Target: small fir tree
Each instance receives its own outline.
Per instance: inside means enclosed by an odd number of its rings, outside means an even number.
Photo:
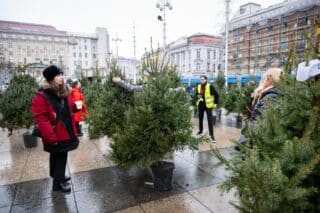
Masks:
[[[133,102],[133,94],[116,85],[116,84],[111,81],[114,76],[119,76],[123,79],[125,78],[121,73],[120,67],[119,69],[114,61],[111,67],[111,73],[107,77],[105,83],[100,82],[94,83],[89,85],[85,91],[85,96],[90,116],[87,121],[89,124],[89,135],[92,139],[101,137],[106,135],[110,137],[115,133],[117,129],[122,129],[124,126],[124,113],[130,104],[131,106]]]
[[[149,77],[148,83],[144,88],[144,92],[134,93],[134,104],[128,107],[128,109],[125,113],[125,123],[123,129],[118,129],[117,134],[113,135],[114,142],[110,145],[112,149],[111,158],[118,166],[127,167],[133,165],[138,165],[142,167],[148,166],[155,163],[159,163],[165,154],[176,149],[184,149],[188,144],[190,148],[194,148],[199,141],[192,137],[192,129],[190,107],[187,94],[181,90],[174,89],[179,85],[179,78],[176,73],[175,69],[158,61],[158,57],[152,60],[147,56],[147,70]]]
[[[33,115],[31,111],[31,101],[35,94],[37,90],[38,86],[34,78],[29,75],[25,74],[18,74],[20,75],[15,75],[11,81],[9,86],[7,90],[2,93],[0,100],[0,127],[5,128],[11,129],[24,128],[28,128],[32,125],[34,121],[33,119]]]
[[[225,166],[231,170],[231,175],[222,185],[222,189],[227,191],[235,187],[241,203],[233,205],[243,212],[320,212],[320,113],[319,109],[320,103],[320,79],[311,79],[305,82],[298,82],[289,74],[297,64],[294,49],[291,49],[289,54],[288,63],[285,67],[285,72],[279,85],[277,85],[280,94],[277,101],[268,105],[262,116],[255,124],[250,126],[245,133],[248,140],[245,145],[237,144],[241,147],[241,151],[230,160],[226,160],[216,149],[214,152]],[[319,51],[318,48],[307,48],[306,51]],[[310,52],[305,55],[317,55]],[[308,40],[310,45],[315,43]]]

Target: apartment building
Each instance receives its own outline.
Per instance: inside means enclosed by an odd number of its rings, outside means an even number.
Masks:
[[[61,66],[66,70],[68,70],[68,40],[66,32],[57,30],[56,28],[48,25],[43,25],[35,24],[4,21],[0,21],[0,63],[8,62],[16,64],[48,64],[52,63]],[[40,76],[42,70],[36,69],[31,71],[37,76]]]
[[[306,47],[307,41],[305,35],[315,37],[317,29],[316,20],[320,20],[320,0],[287,0],[283,2],[262,9],[260,4],[250,3],[241,6],[236,14],[230,21],[229,35],[228,66],[229,73],[233,73],[237,74],[258,72],[263,71],[270,67],[283,67],[286,61],[289,49],[294,45],[298,57],[302,60],[303,56],[303,52]]]
[[[13,63],[15,66],[19,64],[28,64],[27,71],[36,77],[41,78],[43,68],[50,64],[56,64],[62,67],[67,77],[78,77],[82,74],[86,76],[90,76],[97,74],[104,76],[108,73],[109,59],[109,35],[106,28],[97,27],[94,34],[74,33],[58,30],[54,27],[49,25],[35,24],[7,21],[0,21],[0,63]]]
[[[203,74],[208,75],[217,75],[218,70],[223,70],[224,62],[224,47],[222,38],[218,36],[209,35],[207,34],[199,33],[187,37],[183,37],[177,40],[170,43],[167,48],[167,55],[171,64],[176,66],[177,70],[181,76],[198,76]]]
[[[76,77],[80,77],[81,74],[88,77],[92,77],[93,75],[106,76],[109,69],[109,55],[110,51],[109,46],[109,35],[106,28],[96,28],[95,34],[75,33],[68,32],[69,50],[68,59],[69,57],[69,68],[73,74],[74,73]]]

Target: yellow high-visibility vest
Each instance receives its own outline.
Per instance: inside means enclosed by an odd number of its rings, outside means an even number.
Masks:
[[[208,83],[206,83],[204,95],[204,97],[206,104],[206,108],[213,108],[214,104],[214,95],[213,97],[210,93],[210,84]],[[197,88],[198,95],[201,91],[201,84],[199,84]],[[199,105],[200,101],[199,97],[196,103],[197,107]]]

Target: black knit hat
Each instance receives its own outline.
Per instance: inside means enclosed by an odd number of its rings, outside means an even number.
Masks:
[[[49,82],[54,79],[54,77],[60,74],[63,74],[63,72],[60,68],[55,65],[51,65],[47,67],[46,67],[43,72],[43,75],[48,82]]]

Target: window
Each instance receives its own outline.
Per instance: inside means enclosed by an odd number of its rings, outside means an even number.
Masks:
[[[79,57],[82,57],[82,53],[79,53]]]
[[[241,70],[241,60],[237,60],[236,63],[236,69]],[[219,69],[219,68],[218,67],[218,69]]]
[[[288,38],[284,36],[282,38],[281,36],[280,45],[280,51],[286,51],[287,47]]]
[[[210,63],[207,63],[207,72],[210,72]]]
[[[215,61],[216,57],[216,50],[213,50],[213,58]]]
[[[271,53],[273,49],[272,46],[273,42],[272,41],[272,37],[269,37],[268,39],[267,52],[270,53]]]
[[[87,45],[84,46],[85,50],[87,50]]]
[[[221,68],[221,64],[218,64],[218,69],[220,72]]]
[[[308,23],[308,15],[307,11],[302,11],[304,12],[300,12],[298,20],[298,27],[306,26]]]
[[[259,58],[255,58],[254,61],[254,67],[259,67]]]
[[[200,69],[200,63],[197,63],[196,66],[196,71],[198,71],[199,73]]]
[[[189,55],[189,62],[191,59],[191,50],[188,51]],[[191,70],[191,69],[190,68],[190,70]]]
[[[268,30],[268,31],[272,31],[273,30],[272,19],[268,19],[268,28],[267,26]]]
[[[240,10],[240,14],[244,14],[246,10],[244,7],[241,7]]]
[[[288,26],[288,22],[287,17],[282,16],[281,21],[281,29],[283,30],[287,29]]]
[[[85,58],[87,58],[87,53],[85,53]]]
[[[300,31],[299,33],[298,31],[297,41],[296,50],[304,50],[307,42],[306,38],[304,36],[302,31]]]
[[[95,59],[96,58],[96,54],[93,54],[93,58]]]
[[[236,54],[236,58],[241,57],[241,51],[239,47],[238,46]]]
[[[258,55],[260,54],[260,48],[259,43],[260,42],[256,41],[255,46],[255,54]]]
[[[74,51],[73,56],[74,57],[76,57],[76,53]]]
[[[284,66],[285,64],[285,56],[284,55],[280,55],[279,62],[279,66]]]
[[[209,48],[207,51],[207,59],[210,59],[210,54],[211,50]]]
[[[201,57],[200,53],[201,49],[196,49],[196,55],[197,59],[200,59],[200,55]]]

